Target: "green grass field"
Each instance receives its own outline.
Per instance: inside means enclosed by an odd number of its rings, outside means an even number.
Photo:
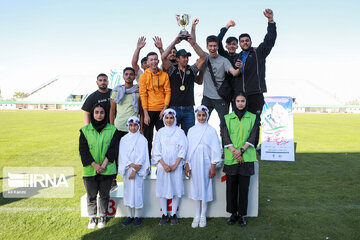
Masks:
[[[78,142],[79,130],[82,125],[83,113],[79,111],[0,111],[0,194],[0,239],[151,239],[312,239],[360,239],[360,115],[330,114],[294,114],[295,138],[297,145],[295,162],[274,162],[260,161],[259,217],[255,218],[248,218],[248,225],[245,229],[238,226],[227,226],[225,218],[210,218],[205,229],[191,229],[191,219],[180,219],[181,225],[161,227],[158,224],[159,219],[144,219],[143,226],[138,228],[121,226],[123,218],[109,219],[107,227],[101,230],[87,230],[88,218],[80,218],[80,198],[85,192],[81,175],[81,164],[78,152]],[[34,198],[22,199],[2,198],[3,167],[34,166],[73,167],[75,171],[75,194],[73,198],[61,199],[38,199]]]

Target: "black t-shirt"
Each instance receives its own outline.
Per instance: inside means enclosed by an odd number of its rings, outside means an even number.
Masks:
[[[186,68],[185,73],[179,69],[178,66],[172,66],[167,70],[170,79],[171,95],[170,106],[191,106],[195,105],[194,96],[194,84],[195,76],[199,72],[195,64],[191,66],[187,65]],[[185,86],[185,90],[181,92],[180,88],[182,85],[182,78],[184,77],[184,81],[183,85]],[[185,74],[185,78],[184,75]]]
[[[109,116],[111,104],[111,98],[110,100],[111,92],[113,90],[109,89],[108,90],[106,93],[102,93],[98,91],[98,90],[89,95],[85,101],[82,107],[82,110],[89,112],[91,112],[92,107],[97,103],[103,103],[106,107],[107,116],[106,116],[108,124],[110,122],[109,120]]]

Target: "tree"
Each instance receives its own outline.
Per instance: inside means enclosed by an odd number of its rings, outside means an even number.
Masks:
[[[351,100],[347,102],[346,101],[346,105],[360,105],[360,103],[359,99],[355,99]]]
[[[21,99],[25,98],[29,96],[29,94],[22,92],[15,92],[13,95],[14,98],[17,99]]]

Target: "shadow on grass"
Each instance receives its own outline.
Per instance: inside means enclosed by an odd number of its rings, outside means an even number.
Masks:
[[[358,188],[360,172],[360,153],[296,153],[296,162],[260,161],[259,187],[259,216],[254,218],[248,218],[248,226],[242,229],[237,226],[227,226],[225,218],[208,218],[208,225],[203,229],[191,229],[191,218],[185,219],[181,218],[178,226],[158,226],[159,218],[149,218],[143,219],[143,226],[137,228],[133,226],[123,227],[122,222],[124,218],[111,218],[106,228],[99,230],[92,231],[83,236],[84,239],[171,239],[284,239],[285,234],[289,239],[324,239],[328,236],[332,239],[355,239],[358,234],[359,219],[358,217],[360,193]]]
[[[195,229],[191,228],[192,218],[179,218],[180,223],[176,226],[172,226],[168,223],[165,227],[159,225],[160,218],[150,218],[142,219],[142,226],[136,227],[130,225],[125,227],[121,224],[126,218],[114,218],[109,220],[109,222],[105,228],[96,230],[89,230],[91,232],[83,236],[82,239],[123,239],[154,239],[158,240],[165,239],[221,239],[222,232],[217,232],[218,228],[223,231],[227,228],[232,228],[232,231],[240,230],[240,226],[228,226],[226,223],[226,218],[207,218],[207,227],[203,228],[197,228]]]
[[[5,191],[0,193],[0,206],[4,206],[4,205],[23,200],[23,199],[35,197],[38,195],[41,190],[46,189],[49,187],[20,187],[9,190],[11,193]],[[76,177],[78,175],[71,175],[64,177],[67,179]],[[8,179],[8,177],[5,177],[1,179]],[[58,177],[57,180],[59,179]],[[14,197],[17,196],[19,197]]]

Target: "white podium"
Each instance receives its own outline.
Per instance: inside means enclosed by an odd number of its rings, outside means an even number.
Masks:
[[[226,212],[226,190],[225,175],[221,168],[216,170],[216,175],[213,180],[213,188],[214,200],[209,203],[207,210],[207,217],[228,217],[231,215]],[[152,167],[150,175],[145,178],[144,183],[144,207],[142,213],[143,217],[148,218],[158,218],[162,215],[159,198],[156,198],[156,167]],[[251,176],[249,189],[248,202],[248,217],[258,217],[258,200],[259,178],[259,166],[257,161],[254,165],[255,169],[255,174]],[[116,191],[110,193],[110,198],[108,210],[108,217],[127,217],[127,212],[125,207],[123,204],[123,183],[120,182]],[[189,179],[184,178],[184,187],[185,195],[181,198],[177,215],[179,217],[186,218],[190,218],[194,217],[195,211],[195,205],[193,200],[188,198],[187,195],[189,187]],[[86,194],[81,197],[81,217],[88,217],[87,210]],[[171,211],[171,200],[168,200],[168,211]]]

